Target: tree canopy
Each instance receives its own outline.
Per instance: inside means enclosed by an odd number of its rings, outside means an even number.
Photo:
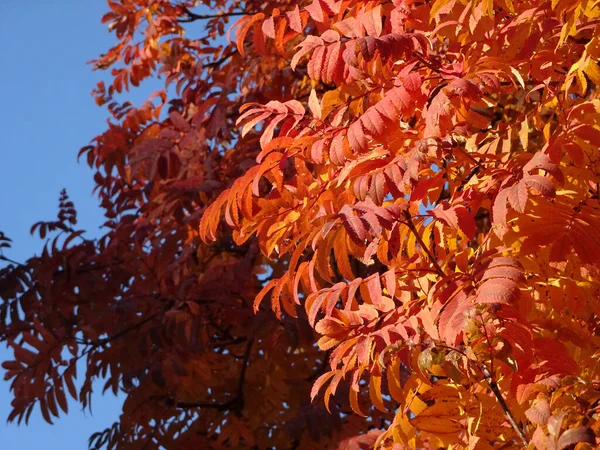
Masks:
[[[94,171],[95,189],[106,217],[101,238],[93,239],[77,227],[77,213],[66,192],[61,193],[57,220],[36,223],[31,230],[47,241],[40,255],[0,270],[0,340],[12,347],[15,359],[2,364],[14,395],[9,420],[27,421],[36,407],[50,423],[76,402],[88,409],[97,391],[124,392],[125,400],[118,422],[90,437],[91,449],[461,449],[478,450],[520,448],[555,450],[596,448],[600,405],[600,73],[600,3],[589,0],[369,0],[247,1],[231,0],[110,0],[103,20],[118,43],[91,63],[107,75],[92,94],[111,114],[107,129],[79,152]],[[127,92],[158,76],[166,85],[139,106],[127,101]],[[9,260],[9,239],[0,233],[1,258]]]

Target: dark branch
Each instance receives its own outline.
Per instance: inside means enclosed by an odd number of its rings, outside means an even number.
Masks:
[[[206,68],[218,67],[219,66],[228,59],[230,58],[238,52],[235,50],[233,50],[222,57],[218,60],[204,64],[203,67]]]
[[[87,341],[76,338],[76,342],[83,345],[89,345],[93,347],[93,348],[105,345],[121,337],[130,332],[140,328],[144,325],[157,317],[162,311],[160,311],[155,313],[143,320],[135,324],[116,333],[112,336],[103,339],[99,339],[95,341]]]
[[[483,366],[482,370],[486,380],[488,383],[493,393],[504,412],[505,415],[514,430],[523,444],[526,449],[528,446],[528,441],[523,430],[517,423],[509,408],[504,399],[493,377],[487,368]]]
[[[19,262],[11,259],[3,255],[0,255],[0,260],[3,260],[20,267],[25,268],[26,266],[26,265]]]
[[[185,13],[188,17],[187,18],[179,19],[178,20],[179,23],[188,23],[200,20],[205,20],[209,19],[225,17],[242,16],[249,14],[243,11],[237,12],[226,13],[206,14],[198,14],[194,13],[187,8],[184,8]]]
[[[196,402],[177,402],[175,403],[173,399],[168,399],[167,404],[181,409],[206,408],[216,409],[220,411],[233,411],[237,416],[241,416],[242,410],[244,406],[244,385],[247,368],[252,349],[254,338],[252,337],[248,339],[248,342],[244,355],[242,365],[237,384],[237,393],[232,399],[224,403]]]

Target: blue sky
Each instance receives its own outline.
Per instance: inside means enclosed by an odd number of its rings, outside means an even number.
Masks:
[[[107,8],[104,0],[65,0],[20,2],[0,0],[0,40],[3,44],[0,84],[3,88],[0,115],[0,229],[13,239],[13,247],[4,255],[21,262],[41,250],[43,242],[30,236],[29,229],[34,222],[56,218],[59,191],[65,187],[78,210],[80,227],[89,231],[91,236],[98,236],[103,217],[97,201],[92,195],[93,182],[92,173],[84,162],[77,163],[77,151],[105,128],[106,112],[95,104],[89,93],[104,74],[93,72],[86,62],[106,51],[114,40],[100,20]],[[71,402],[69,415],[62,417],[52,426],[44,422],[36,408],[28,426],[4,423],[10,409],[9,385],[3,381],[4,372],[0,367],[0,450],[31,450],[42,448],[69,450],[85,450],[89,434],[106,428],[119,417],[121,402],[110,394],[94,396],[92,416],[81,412],[78,404]],[[12,357],[5,347],[0,344],[0,360]],[[142,99],[140,94],[130,97],[136,102]]]

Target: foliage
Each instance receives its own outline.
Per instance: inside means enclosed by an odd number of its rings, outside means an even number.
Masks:
[[[47,422],[68,409],[67,394],[90,408],[94,385],[127,395],[119,423],[91,437],[91,448],[422,449],[595,448],[600,405],[600,203],[599,3],[591,1],[434,0],[271,2],[211,1],[214,14],[202,14],[195,1],[109,0],[110,12],[103,18],[119,42],[93,63],[97,69],[111,70],[111,83],[100,83],[94,93],[98,105],[107,104],[112,116],[108,129],[80,152],[95,170],[96,189],[106,214],[105,235],[95,242],[76,229],[76,212],[64,193],[57,221],[37,224],[32,231],[59,233],[40,255],[1,272],[0,338],[13,348],[16,360],[3,363],[15,396],[10,420],[27,420],[36,404]],[[158,73],[172,89],[158,92],[138,108],[114,98]],[[232,45],[221,43],[229,29]]]

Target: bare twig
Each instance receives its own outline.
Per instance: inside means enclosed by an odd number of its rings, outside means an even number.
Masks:
[[[26,265],[17,261],[11,259],[3,255],[0,255],[0,260],[3,260],[20,267],[26,267]]]

